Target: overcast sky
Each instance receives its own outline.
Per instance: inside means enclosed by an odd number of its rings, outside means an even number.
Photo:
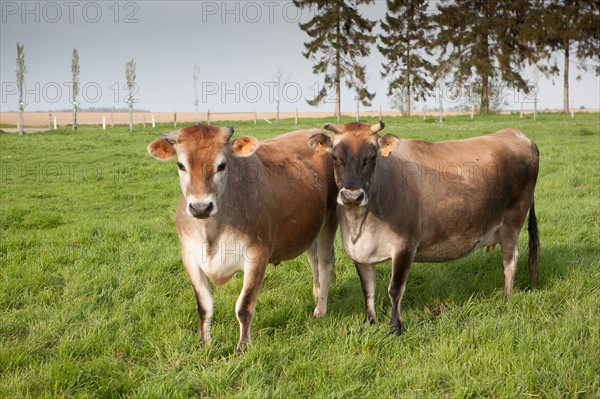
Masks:
[[[307,10],[299,10],[289,1],[144,1],[123,2],[105,1],[90,2],[83,1],[2,1],[1,6],[0,45],[0,76],[2,84],[1,111],[18,110],[15,81],[16,43],[24,44],[27,69],[26,82],[28,111],[56,110],[70,108],[71,56],[74,47],[78,48],[80,59],[80,107],[125,107],[125,63],[134,58],[137,65],[137,108],[158,111],[192,112],[194,95],[193,76],[194,62],[200,66],[198,95],[202,112],[209,108],[214,112],[249,111],[275,111],[275,99],[273,83],[277,65],[281,65],[290,76],[281,98],[281,111],[333,111],[333,101],[315,108],[307,105],[305,99],[313,96],[322,84],[322,76],[312,75],[312,62],[302,57],[303,43],[309,39],[298,27],[298,21],[306,21],[312,14]],[[581,72],[572,63],[570,85],[575,107],[600,108],[600,80],[591,72]],[[370,90],[376,93],[371,109],[391,110],[387,92],[387,81],[379,76],[383,58],[374,45],[370,56],[366,60]],[[562,109],[562,75],[553,79],[539,78],[539,109]],[[386,10],[385,1],[377,1],[375,5],[363,7],[365,16],[371,19],[382,19]],[[354,112],[353,92],[343,91],[342,111]],[[507,109],[519,109],[514,92],[509,91]],[[438,105],[432,98],[427,105],[430,110]],[[526,75],[531,81],[535,78],[533,71],[527,71]],[[575,80],[579,72],[583,79]]]

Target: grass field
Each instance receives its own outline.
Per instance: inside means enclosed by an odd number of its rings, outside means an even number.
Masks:
[[[146,154],[146,143],[170,129],[139,129],[131,135],[122,127],[105,131],[92,127],[26,135],[0,134],[0,398],[39,397],[130,397],[147,398],[228,397],[469,398],[600,398],[600,114],[578,114],[575,119],[557,114],[542,114],[537,121],[516,116],[449,117],[442,127],[432,119],[424,123],[421,118],[387,118],[385,133],[436,141],[475,136],[508,127],[520,128],[537,143],[541,152],[541,169],[535,197],[541,244],[539,289],[531,292],[526,269],[526,233],[520,236],[521,258],[514,293],[507,302],[502,299],[503,275],[499,251],[479,251],[463,260],[442,264],[414,264],[403,302],[404,333],[400,338],[389,334],[390,305],[387,295],[390,263],[377,267],[376,309],[381,323],[375,326],[363,324],[363,300],[359,280],[338,239],[336,246],[337,259],[326,318],[312,319],[313,306],[310,268],[305,256],[269,268],[257,303],[252,344],[244,355],[234,353],[239,331],[233,308],[243,282],[240,274],[213,292],[215,303],[211,346],[198,346],[196,305],[180,259],[174,216],[180,193],[175,162],[159,163]],[[278,127],[235,121],[236,135],[249,134],[262,139],[295,129],[291,119]],[[299,128],[320,127],[326,120],[301,120]]]

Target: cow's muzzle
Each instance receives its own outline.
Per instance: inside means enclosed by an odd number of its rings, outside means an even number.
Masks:
[[[342,188],[339,192],[337,202],[341,205],[353,207],[358,206],[366,206],[368,201],[367,196],[365,190],[361,189],[350,189]]]
[[[189,215],[199,219],[205,219],[215,214],[216,212],[216,204],[212,201],[199,201],[197,202],[190,202],[187,208],[187,212]]]

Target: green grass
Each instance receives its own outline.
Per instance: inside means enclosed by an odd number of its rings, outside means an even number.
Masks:
[[[403,303],[404,335],[398,338],[389,333],[390,306],[387,292],[390,264],[378,266],[376,308],[381,324],[373,326],[363,324],[363,299],[356,271],[337,241],[337,259],[326,318],[313,320],[311,273],[305,256],[269,268],[258,300],[251,348],[243,356],[234,353],[239,331],[233,308],[243,282],[239,274],[224,286],[214,288],[215,309],[212,346],[198,346],[197,317],[192,292],[180,260],[174,217],[180,191],[174,162],[159,163],[146,154],[145,145],[170,127],[140,129],[131,135],[122,127],[103,131],[95,127],[25,135],[0,134],[0,398],[33,397],[134,397],[143,398],[228,397],[475,398],[598,398],[600,392],[600,115],[579,113],[575,119],[557,114],[541,114],[537,122],[515,116],[449,117],[442,127],[431,118],[388,118],[386,130],[400,136],[436,141],[474,136],[508,127],[520,128],[536,141],[541,151],[541,170],[535,198],[541,237],[540,288],[531,292],[526,270],[526,233],[521,233],[521,259],[513,296],[506,302],[502,299],[503,273],[498,249],[490,254],[480,250],[466,259],[444,264],[414,264]],[[250,134],[262,139],[296,129],[288,119],[280,127],[232,121],[237,135]],[[301,120],[299,128],[320,127],[326,120]],[[440,308],[438,317],[427,309]]]

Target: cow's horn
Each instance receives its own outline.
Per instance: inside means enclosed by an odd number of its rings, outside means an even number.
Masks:
[[[380,119],[379,123],[371,126],[371,132],[372,134],[376,134],[382,130],[384,129],[385,125],[383,121],[381,120]]]
[[[177,140],[179,134],[179,130],[173,130],[161,136],[161,138],[165,139],[167,141],[172,144],[175,144]]]
[[[328,130],[334,133],[335,134],[342,134],[342,132],[335,126],[331,124],[328,123],[324,125],[324,129]]]
[[[222,127],[221,130],[222,133],[228,141],[230,139],[234,132],[234,128],[231,126],[224,126],[226,127]]]

